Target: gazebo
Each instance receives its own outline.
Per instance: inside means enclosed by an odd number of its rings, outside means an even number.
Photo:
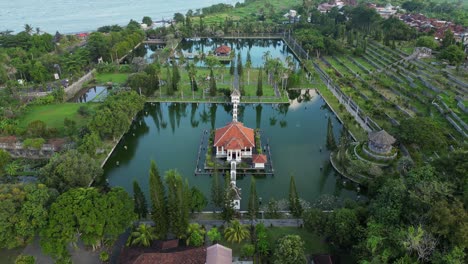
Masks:
[[[216,47],[215,54],[218,56],[229,56],[230,52],[231,52],[231,48],[225,45],[222,45],[217,48]]]
[[[374,132],[370,132],[368,135],[368,147],[371,151],[376,153],[379,154],[386,154],[390,153],[392,149],[392,145],[396,141],[394,137],[389,134],[384,130],[380,130],[382,131]]]

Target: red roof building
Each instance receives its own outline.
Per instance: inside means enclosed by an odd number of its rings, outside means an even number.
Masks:
[[[220,47],[216,48],[215,53],[218,56],[228,56],[230,54],[231,50],[231,48],[225,45],[221,45]]]
[[[157,253],[146,253],[139,256],[133,263],[134,264],[195,264],[206,264],[206,248],[201,247],[199,248],[195,248],[189,249],[182,251],[177,252],[161,253],[163,252]]]
[[[240,161],[242,157],[252,157],[252,148],[255,147],[255,141],[254,130],[250,128],[245,127],[241,122],[230,122],[227,126],[217,129],[215,133],[214,143],[214,147],[216,147],[216,157],[221,158],[226,157],[228,161],[235,159],[236,161]]]
[[[259,155],[253,155],[252,158],[252,163],[254,164],[254,168],[265,168],[265,163],[267,163],[267,156],[262,154],[257,154]]]

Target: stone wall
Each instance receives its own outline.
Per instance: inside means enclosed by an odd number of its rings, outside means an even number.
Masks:
[[[87,82],[93,79],[94,78],[94,74],[96,71],[94,68],[93,70],[89,72],[83,76],[78,80],[72,84],[65,88],[66,98],[66,100],[68,100],[72,98],[82,89],[82,85],[86,82]]]

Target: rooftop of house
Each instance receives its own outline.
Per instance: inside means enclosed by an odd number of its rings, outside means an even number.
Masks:
[[[215,133],[214,146],[219,147],[223,146],[226,150],[231,149],[242,149],[245,147],[255,147],[254,130],[250,128],[246,127],[240,122],[232,122],[224,127],[217,129]]]
[[[253,155],[252,158],[252,162],[255,163],[259,163],[257,164],[263,163],[263,164],[267,162],[267,158],[266,155],[262,154],[256,154],[258,155]]]
[[[231,50],[231,48],[225,45],[223,45],[219,46],[217,49],[216,47],[215,53],[221,53],[226,54],[230,52]]]
[[[207,255],[206,248],[201,247],[199,248],[193,248],[181,251],[164,253],[163,252],[153,253],[145,253],[140,255],[132,264],[152,264],[156,263],[161,264],[205,264]]]

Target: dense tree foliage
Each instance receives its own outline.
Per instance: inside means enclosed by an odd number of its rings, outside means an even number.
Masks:
[[[38,231],[42,229],[47,224],[48,210],[48,206],[55,196],[44,184],[2,184],[0,187],[0,248],[12,248],[26,245],[34,238]]]
[[[72,189],[60,195],[57,199],[51,206],[47,226],[41,231],[41,244],[43,251],[57,258],[64,258],[68,256],[67,247],[68,243],[72,242],[76,243],[78,238],[88,245],[97,248],[101,246],[104,238],[116,239],[118,235],[125,231],[137,217],[134,213],[133,203],[126,191],[121,188],[114,188],[107,193],[100,193],[96,188],[80,188],[78,189]]]
[[[299,235],[288,235],[279,239],[274,252],[274,259],[273,263],[278,264],[287,264],[306,263],[306,260],[304,250],[304,243]]]
[[[140,96],[134,91],[126,92],[128,91],[122,91],[108,97],[98,108],[90,122],[89,127],[91,131],[99,134],[103,138],[111,138],[115,140],[127,130],[131,123],[134,116],[143,109],[144,103],[144,98]]]
[[[75,150],[70,150],[64,153],[54,155],[50,160],[47,165],[40,170],[40,176],[42,181],[48,186],[56,189],[61,193],[66,191],[71,188],[89,186],[92,180],[102,175],[103,171],[98,161],[86,154],[80,153]]]

